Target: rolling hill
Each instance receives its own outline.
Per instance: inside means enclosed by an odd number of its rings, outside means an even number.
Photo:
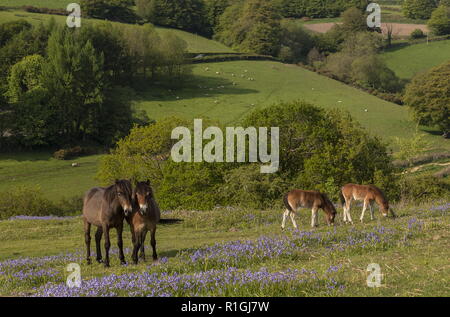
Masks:
[[[192,66],[192,76],[180,90],[170,90],[161,86],[152,86],[140,93],[135,101],[137,107],[146,110],[150,117],[156,120],[171,115],[175,115],[190,119],[208,117],[229,125],[237,125],[242,117],[254,109],[282,101],[302,99],[326,108],[337,108],[348,111],[369,131],[389,141],[392,136],[407,137],[417,128],[410,118],[406,108],[385,101],[352,87],[294,65],[288,65],[272,61],[234,61],[228,62],[197,64]],[[38,153],[0,154],[0,191],[19,185],[39,185],[49,198],[55,199],[80,195],[88,188],[98,183],[94,178],[100,155],[83,157],[75,160],[81,164],[76,168],[71,167],[70,161],[60,161],[53,159],[50,152]],[[220,43],[182,31],[163,28],[156,28],[160,34],[171,31],[187,41],[189,53],[228,53],[233,51]],[[0,11],[1,22],[23,18],[34,24],[47,21],[53,16],[58,23],[65,23],[66,17],[30,13],[18,10]],[[403,54],[414,54],[415,47],[411,47],[412,52],[400,50],[386,53],[386,57],[394,68],[402,69],[401,64],[412,63],[409,59],[396,56]],[[435,150],[448,150],[450,146],[449,142],[441,138],[436,131],[429,130],[426,136]],[[432,56],[426,51],[416,48],[416,54]],[[435,50],[445,58],[446,54],[441,47]],[[90,23],[104,23],[99,20],[85,19]],[[439,58],[425,57],[435,63]]]
[[[417,73],[425,71],[446,61],[450,60],[450,40],[445,40],[443,41],[438,41],[411,45],[404,47],[389,49],[381,55],[386,62],[389,68],[391,68],[400,78],[409,79],[413,77]]]

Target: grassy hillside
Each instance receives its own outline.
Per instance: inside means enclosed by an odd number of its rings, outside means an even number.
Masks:
[[[188,51],[192,53],[208,52],[215,53],[226,53],[233,52],[232,49],[220,43],[195,34],[189,33],[181,30],[162,28],[164,27],[155,27],[162,37],[168,32],[172,32],[182,39],[186,41],[188,46]],[[4,11],[0,11],[0,20],[2,23],[19,19],[24,19],[33,24],[38,24],[41,22],[45,23],[53,17],[57,23],[65,25],[67,17],[58,15],[54,15],[31,13],[20,10],[8,10]],[[106,23],[103,20],[83,18],[81,23],[102,23]],[[121,24],[114,22],[109,22],[115,24]]]
[[[425,206],[397,207],[398,219],[382,218],[377,210],[373,221],[366,215],[366,224],[343,225],[340,216],[335,227],[324,226],[323,213],[319,214],[320,227],[309,229],[310,211],[300,212],[297,218],[300,231],[294,231],[290,222],[284,232],[280,231],[281,210],[254,211],[250,210],[217,210],[209,212],[172,212],[163,214],[162,219],[180,219],[176,224],[159,224],[157,231],[157,248],[160,259],[159,265],[152,265],[149,259],[136,265],[121,266],[118,262],[115,230],[111,231],[112,252],[110,269],[106,269],[95,261],[95,244],[92,238],[93,265],[86,266],[82,223],[80,218],[48,220],[9,220],[0,222],[0,296],[13,295],[31,295],[48,282],[60,285],[57,289],[49,288],[47,295],[62,296],[67,290],[63,284],[67,276],[66,265],[72,262],[81,264],[82,289],[74,288],[72,295],[132,296],[155,295],[189,296],[326,296],[449,296],[449,247],[450,203],[436,202]],[[367,269],[370,263],[379,264],[382,273],[381,287],[367,287],[368,274]],[[130,262],[131,240],[127,225],[124,234],[125,259]],[[358,206],[352,210],[352,216],[357,219],[362,209]],[[228,274],[236,274],[238,283],[227,278]],[[150,251],[148,238],[145,246],[148,259]],[[89,281],[96,277],[100,279],[94,284]],[[289,280],[284,282],[283,276]]]
[[[25,152],[23,153],[0,153],[0,192],[9,189],[13,187],[26,185],[31,186],[38,185],[46,196],[51,199],[58,200],[65,197],[68,198],[76,196],[80,196],[89,188],[98,185],[94,178],[97,168],[98,162],[100,155],[87,156],[71,161],[67,161],[57,160],[52,157],[50,152]],[[79,167],[72,167],[71,163],[75,161],[79,163]]]
[[[157,119],[170,115],[176,115],[189,118],[207,117],[217,119],[226,124],[237,124],[241,118],[254,109],[281,101],[287,101],[297,99],[302,99],[327,108],[337,108],[349,111],[363,126],[373,133],[388,139],[394,136],[407,137],[415,130],[415,124],[411,121],[406,107],[402,107],[388,102],[334,80],[296,66],[267,61],[237,61],[231,62],[200,64],[193,66],[194,77],[189,82],[188,86],[178,91],[172,91],[162,88],[149,90],[139,101],[138,105],[147,111],[150,117]],[[436,148],[449,148],[450,144],[438,136],[429,135],[428,140],[433,143]]]
[[[444,41],[439,41],[427,43],[416,44],[404,47],[387,50],[381,55],[391,69],[394,70],[399,77],[408,79],[413,77],[417,73],[425,71],[446,61],[450,60],[450,40],[446,40]]]
[[[11,7],[18,7],[26,5],[29,5],[37,7],[52,8],[62,8],[62,9],[66,8],[68,4],[73,3],[73,1],[67,0],[13,0],[0,0],[0,6]]]

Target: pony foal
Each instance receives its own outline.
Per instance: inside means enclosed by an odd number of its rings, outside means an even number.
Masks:
[[[157,204],[149,181],[137,183],[133,192],[133,197],[134,205],[132,214],[126,218],[127,222],[130,224],[133,246],[132,258],[134,263],[138,264],[138,252],[140,248],[140,253],[139,257],[145,260],[144,245],[146,235],[149,230],[151,233],[151,243],[153,254],[153,260],[156,261],[157,259],[155,234],[156,230],[156,225],[160,219],[160,210]]]
[[[329,225],[334,224],[335,214],[336,216],[336,210],[333,204],[326,195],[317,191],[309,191],[294,189],[286,194],[284,197],[284,204],[286,209],[283,215],[282,224],[281,226],[283,230],[285,226],[286,217],[289,215],[293,224],[294,228],[298,228],[294,218],[295,216],[295,212],[302,208],[311,208],[312,212],[311,223],[311,227],[314,227],[318,225],[318,209],[322,209],[326,214],[326,220]]]
[[[368,205],[370,209],[371,219],[372,221],[374,218],[373,208],[373,204],[375,201],[378,205],[383,216],[387,217],[390,210],[394,219],[396,216],[393,210],[389,207],[389,203],[384,194],[380,189],[373,185],[368,185],[346,184],[341,189],[341,193],[340,198],[343,206],[344,212],[344,223],[348,222],[353,223],[351,218],[350,213],[351,204],[352,200],[358,200],[364,202],[363,209],[360,217],[360,221],[363,222],[364,215]]]

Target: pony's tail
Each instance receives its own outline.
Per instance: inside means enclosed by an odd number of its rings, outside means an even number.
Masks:
[[[342,208],[344,206],[346,202],[344,197],[341,191],[340,190],[339,196]]]
[[[293,210],[288,201],[288,193],[284,195],[283,200],[285,206],[288,210],[292,212]]]

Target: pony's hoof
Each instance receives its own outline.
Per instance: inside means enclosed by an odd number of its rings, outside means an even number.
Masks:
[[[120,264],[121,262],[121,265],[125,265],[128,263],[124,260],[121,260]]]
[[[87,259],[87,263],[89,266],[92,262],[91,259]]]
[[[155,265],[159,265],[160,263],[159,259],[155,258],[157,259],[153,259],[152,263]]]
[[[99,263],[103,263],[103,261],[100,257],[100,259],[96,259],[97,262]]]
[[[104,265],[105,268],[109,268],[110,266],[110,264],[105,262]]]

